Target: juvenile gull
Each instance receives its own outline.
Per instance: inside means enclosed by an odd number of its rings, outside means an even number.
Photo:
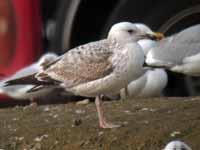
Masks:
[[[171,142],[167,144],[165,148],[162,150],[192,150],[188,145],[183,142],[179,141],[171,141]]]
[[[113,25],[108,34],[108,38],[98,41],[89,43],[75,48],[70,50],[60,57],[60,60],[57,61],[48,66],[45,70],[33,75],[34,76],[8,82],[8,86],[14,84],[21,82],[25,82],[26,85],[28,80],[30,83],[30,78],[35,80],[37,80],[33,82],[37,84],[32,90],[34,91],[43,86],[51,85],[55,86],[55,85],[63,87],[67,91],[78,95],[90,97],[96,97],[95,100],[99,121],[100,127],[105,128],[109,128],[118,127],[120,126],[109,123],[105,120],[104,115],[102,108],[102,95],[112,94],[117,93],[120,89],[124,87],[131,81],[139,77],[143,72],[144,55],[140,47],[137,43],[138,40],[146,38],[156,38],[159,36],[155,33],[142,31],[133,24],[128,22],[122,22],[117,24]]]
[[[35,92],[28,93],[26,92],[34,87],[35,86],[30,84],[28,85],[22,85],[4,86],[5,84],[11,80],[13,80],[27,76],[37,72],[41,70],[43,70],[43,66],[45,66],[45,64],[48,64],[56,60],[58,57],[56,54],[52,53],[45,53],[38,61],[38,62],[32,64],[18,71],[14,74],[9,77],[6,78],[1,81],[0,82],[0,94],[3,94],[11,97],[15,99],[23,100],[25,99],[29,99],[33,102],[35,98],[39,98],[46,95],[54,89],[50,88],[44,88]]]
[[[156,42],[155,46],[149,51],[146,57],[146,63],[150,66],[164,67],[172,71],[181,73],[194,76],[199,76],[200,74],[200,25],[194,25],[178,33],[164,39],[158,42]]]

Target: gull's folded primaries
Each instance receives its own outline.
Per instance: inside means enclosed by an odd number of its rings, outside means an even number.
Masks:
[[[56,54],[52,53],[46,53],[48,54],[44,54],[39,60],[39,61],[24,68],[18,71],[14,74],[11,76],[4,79],[0,82],[0,93],[11,97],[15,99],[23,100],[24,99],[30,99],[39,98],[46,95],[54,89],[52,87],[44,88],[41,90],[34,92],[29,93],[26,91],[28,91],[34,87],[35,86],[30,84],[28,85],[20,85],[4,86],[7,84],[6,82],[25,77],[26,76],[34,74],[32,73],[36,73],[39,71],[43,70],[43,67],[59,58],[58,57]]]
[[[127,87],[127,91],[125,91],[125,89],[120,90],[120,97],[123,99],[127,98],[140,97],[152,97],[159,96],[161,95],[164,88],[166,87],[168,80],[167,74],[164,69],[161,69],[147,68],[146,72],[137,79],[129,83]],[[148,39],[142,39],[144,40],[139,40],[138,43],[141,47],[145,55],[146,55],[156,42],[157,41],[155,41]],[[150,28],[143,24],[134,24],[140,28],[142,28],[145,30],[150,32],[151,30]]]
[[[171,142],[167,144],[163,150],[192,150],[188,145],[183,142],[179,141],[171,141]]]
[[[139,28],[133,24],[129,22],[123,22],[113,25],[111,28],[106,39],[101,40],[82,45],[70,50],[61,56],[59,60],[46,68],[35,75],[29,76],[26,78],[31,78],[30,83],[37,83],[35,86],[34,91],[37,90],[37,87],[41,87],[45,83],[50,85],[63,87],[67,91],[78,95],[92,97],[96,97],[95,102],[99,119],[99,123],[100,127],[105,128],[109,128],[118,127],[120,126],[109,123],[105,120],[104,115],[102,108],[102,95],[113,94],[119,92],[119,90],[126,86],[129,82],[139,77],[143,72],[144,54],[141,49],[137,42],[142,39],[149,38],[160,38],[159,34],[153,32],[145,31]],[[21,81],[22,83],[25,79],[24,77],[22,80],[12,81],[12,83]],[[37,82],[32,80],[37,80]],[[41,81],[41,84],[38,82]]]
[[[200,76],[200,29],[200,25],[196,25],[188,28],[178,33],[157,42],[156,43],[153,48],[149,51],[146,57],[146,62],[149,66],[153,66],[166,68],[172,71],[189,75],[196,76]]]

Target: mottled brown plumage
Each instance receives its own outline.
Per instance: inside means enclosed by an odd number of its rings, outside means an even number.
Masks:
[[[111,47],[113,43],[111,44],[106,40],[102,40],[97,42],[92,42],[86,45],[83,45],[71,50],[67,53],[62,56],[56,63],[51,65],[47,67],[45,71],[37,75],[41,80],[45,80],[44,75],[45,73],[50,79],[52,75],[54,80],[58,80],[62,82],[68,82],[67,87],[75,86],[78,84],[87,83],[87,82],[102,78],[109,74],[113,71],[114,67],[112,63],[111,63],[109,59],[113,52],[106,48]]]
[[[53,61],[45,61],[39,65],[41,66],[43,70],[45,70],[50,67],[50,66],[54,64],[58,61],[60,60],[59,56],[57,59],[52,62]]]

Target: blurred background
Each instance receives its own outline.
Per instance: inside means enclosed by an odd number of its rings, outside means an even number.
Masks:
[[[158,30],[165,33],[166,35],[170,35],[192,25],[200,23],[200,0],[167,0],[163,1],[157,0],[109,0],[111,1],[103,0],[99,1],[89,0],[12,0],[0,0],[0,73],[9,76],[19,69],[32,63],[42,54],[48,51],[53,51],[59,54],[63,53],[69,49],[78,45],[104,37],[112,24],[122,21],[141,22],[146,24],[154,30]],[[164,92],[164,95],[169,96],[193,96],[200,95],[200,79],[174,73],[168,72],[169,78],[169,82],[167,87]],[[0,102],[8,99],[2,96],[1,95]]]

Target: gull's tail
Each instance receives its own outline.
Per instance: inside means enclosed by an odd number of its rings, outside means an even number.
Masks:
[[[36,77],[37,73],[36,73],[26,76],[16,79],[6,81],[4,86],[22,85],[34,85],[34,87],[27,92],[32,92],[37,91],[46,87],[52,86],[56,86],[58,85],[58,81],[54,80],[50,78],[42,78],[45,80],[40,80]]]
[[[37,80],[37,78],[35,78],[35,75],[37,74],[33,74],[31,75],[30,75],[19,78],[6,81],[4,86],[8,86],[19,85],[31,85],[29,84],[33,85],[48,84],[46,82]]]

